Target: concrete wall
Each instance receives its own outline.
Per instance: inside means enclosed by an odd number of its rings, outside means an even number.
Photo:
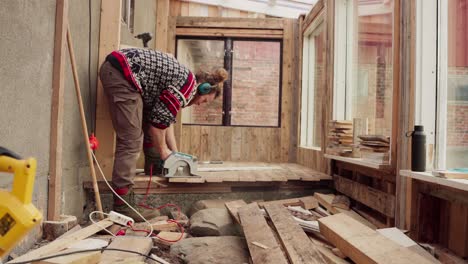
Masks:
[[[45,218],[47,214],[47,193],[48,185],[51,114],[52,79],[55,21],[55,0],[2,0],[0,4],[0,23],[2,27],[0,34],[0,55],[2,62],[0,66],[0,114],[0,121],[2,125],[0,131],[0,145],[11,149],[25,157],[35,157],[38,163],[33,202],[42,212]],[[62,213],[71,214],[81,217],[85,201],[82,186],[82,177],[88,174],[88,167],[81,130],[81,126],[69,59],[67,57],[64,98],[63,159]],[[88,1],[76,0],[69,0],[69,17],[79,74],[82,94],[89,125],[91,128],[89,116],[94,115],[94,109],[90,111],[90,97],[88,76]],[[92,18],[91,92],[92,98],[95,98],[99,29],[100,1],[92,0]],[[21,253],[32,246],[40,232],[37,228],[17,247],[16,252]],[[0,188],[11,189],[12,176],[2,173],[0,177]]]
[[[148,48],[155,48],[155,38],[156,20],[156,16],[157,0],[136,0],[134,6],[134,28],[133,33],[129,30],[128,26],[124,23],[121,24],[121,44],[124,45],[138,47],[143,47],[142,41],[133,37],[141,33],[149,32],[153,35],[153,39],[148,42]]]

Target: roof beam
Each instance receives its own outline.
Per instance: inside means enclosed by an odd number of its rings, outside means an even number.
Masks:
[[[317,0],[307,0],[311,3],[304,3],[307,1],[299,1],[277,0],[243,0],[241,5],[238,0],[184,0],[187,2],[197,3],[201,4],[217,6],[232,9],[251,12],[264,14],[277,17],[290,18],[298,18],[302,14],[306,14],[310,11]]]

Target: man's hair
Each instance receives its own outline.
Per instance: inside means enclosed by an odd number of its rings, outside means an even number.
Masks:
[[[228,72],[223,68],[219,68],[209,72],[201,70],[198,71],[195,76],[198,83],[202,83],[207,82],[212,86],[212,91],[209,93],[215,93],[215,98],[219,97],[221,93],[222,88],[222,84],[228,77]]]

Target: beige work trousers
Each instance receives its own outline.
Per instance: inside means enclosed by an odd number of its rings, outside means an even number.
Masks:
[[[112,180],[113,185],[118,188],[133,186],[133,180],[135,176],[137,160],[142,149],[143,142],[142,119],[143,104],[141,94],[125,79],[123,74],[108,62],[104,62],[100,69],[100,79],[102,83],[104,91],[108,100],[109,109],[114,129],[116,133],[116,142]]]

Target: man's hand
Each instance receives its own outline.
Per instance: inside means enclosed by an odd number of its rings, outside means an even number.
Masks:
[[[164,148],[166,149],[162,149],[160,155],[161,159],[164,160],[165,160],[170,156],[172,152],[169,148]]]

